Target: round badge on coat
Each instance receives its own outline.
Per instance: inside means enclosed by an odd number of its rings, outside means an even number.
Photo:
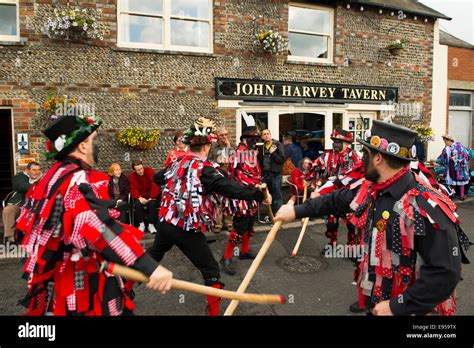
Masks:
[[[390,216],[390,213],[388,211],[384,211],[382,214],[382,218],[385,220],[388,220]]]

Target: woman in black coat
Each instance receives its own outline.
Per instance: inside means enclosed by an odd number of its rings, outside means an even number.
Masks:
[[[115,209],[119,211],[120,213],[119,221],[123,223],[127,223],[127,213],[129,209],[129,205],[128,202],[130,190],[129,181],[126,175],[123,174],[121,168],[120,164],[116,163],[112,163],[108,171],[110,178],[108,189],[110,198],[116,202]]]

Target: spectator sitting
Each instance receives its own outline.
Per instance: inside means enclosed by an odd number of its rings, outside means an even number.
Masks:
[[[112,163],[108,171],[110,178],[108,189],[110,198],[116,202],[115,209],[120,212],[119,221],[123,223],[127,223],[127,212],[130,207],[128,203],[128,198],[130,191],[129,181],[126,175],[122,173],[120,164],[116,163]]]
[[[145,231],[145,208],[147,211],[148,231],[153,234],[157,232],[155,227],[157,220],[157,214],[158,204],[157,199],[160,193],[160,188],[153,182],[154,173],[153,169],[149,167],[144,167],[141,161],[132,161],[132,168],[134,172],[130,174],[129,178],[130,186],[130,192],[134,200],[135,222],[139,224],[138,228],[142,231]]]
[[[36,162],[29,162],[27,168],[24,172],[17,173],[12,180],[12,185],[13,191],[10,197],[9,197],[3,210],[4,238],[4,242],[13,242],[15,239],[14,232],[16,219],[18,218],[20,211],[20,207],[23,202],[25,194],[32,185],[34,183],[40,179],[42,175],[40,164]]]
[[[290,135],[285,135],[283,138],[283,142],[285,157],[286,161],[289,157],[296,168],[297,167],[303,157],[302,152],[300,147],[293,143],[292,136]]]
[[[302,195],[304,191],[304,187],[309,185],[308,178],[308,174],[309,170],[312,166],[312,162],[310,158],[303,158],[299,165],[293,172],[291,176],[290,182],[296,185],[297,189],[293,186],[290,185],[291,190],[293,195]]]
[[[174,143],[176,144],[176,148],[174,148],[170,150],[164,163],[164,167],[166,168],[179,158],[183,156],[187,153],[189,152],[189,148],[183,143],[180,140],[183,135],[182,133],[176,133],[174,137],[173,138]]]

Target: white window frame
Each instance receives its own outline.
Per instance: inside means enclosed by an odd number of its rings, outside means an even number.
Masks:
[[[472,91],[460,90],[449,90],[449,94],[448,105],[449,103],[449,98],[450,100],[451,93],[462,94],[470,95],[471,96],[470,100],[471,104],[470,106],[457,106],[447,105],[449,106],[448,117],[448,127],[447,131],[449,132],[449,128],[451,125],[449,121],[451,111],[466,111],[470,113],[470,121],[468,126],[469,128],[469,144],[462,144],[465,146],[470,149],[471,149],[472,139],[472,125],[474,114],[474,92]]]
[[[0,0],[0,4],[3,5],[5,4],[10,5],[15,5],[16,9],[16,30],[17,34],[15,35],[1,35],[0,33],[0,41],[15,42],[19,42],[20,40],[20,27],[19,22],[20,24],[19,11],[19,0]]]
[[[121,11],[122,0],[117,0],[117,46],[127,48],[138,48],[173,51],[193,52],[200,53],[213,53],[213,0],[208,0],[209,8],[209,19],[200,18],[196,18],[185,16],[171,16],[171,2],[174,0],[163,0],[163,11],[162,15],[148,13],[124,11]],[[162,18],[163,22],[162,39],[163,44],[159,44],[139,43],[122,41],[120,19],[122,14],[130,14],[139,15],[156,18]],[[187,20],[195,22],[203,22],[209,24],[209,28],[208,47],[195,47],[187,46],[171,45],[171,20],[174,19]]]
[[[474,108],[474,103],[473,99],[474,97],[474,93],[470,91],[454,90],[449,90],[449,94],[448,105],[450,102],[451,93],[452,94],[464,94],[469,95],[471,96],[470,100],[471,104],[470,106],[461,106],[449,105],[449,111],[450,110],[468,111],[472,111]]]
[[[328,37],[328,58],[318,58],[292,55],[288,55],[288,61],[306,62],[315,63],[322,63],[331,64],[333,63],[334,39],[334,22],[335,12],[333,8],[309,4],[297,3],[290,3],[288,11],[290,11],[290,7],[297,7],[316,10],[324,11],[329,13],[329,25],[330,31],[329,35],[325,33],[304,31],[300,30],[290,30],[289,23],[288,19],[288,34],[293,33],[305,34],[323,36]]]

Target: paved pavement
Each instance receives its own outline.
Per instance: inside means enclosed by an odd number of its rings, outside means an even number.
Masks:
[[[351,284],[353,268],[350,260],[337,258],[324,258],[319,254],[327,241],[324,235],[324,225],[314,223],[308,229],[296,259],[289,257],[300,231],[300,227],[287,228],[280,231],[250,285],[247,291],[257,293],[279,293],[285,296],[288,302],[284,305],[268,305],[240,304],[235,313],[237,315],[355,315],[348,311],[348,306],[356,300],[355,286]],[[204,296],[173,290],[165,296],[152,292],[140,285],[136,290],[136,315],[204,315],[206,311]],[[15,305],[17,300],[24,294],[25,283],[21,278],[21,266],[19,259],[0,260],[0,315],[17,315],[23,313],[23,309]],[[177,278],[198,283],[202,282],[200,274],[176,247],[164,257],[163,264],[171,269]],[[464,280],[458,285],[458,315],[474,315],[474,266],[465,264],[463,274]],[[464,229],[474,242],[474,201],[459,203],[460,216]],[[252,262],[248,260],[243,261],[237,260],[235,265],[238,273],[234,276],[222,275],[222,279],[228,290],[236,290]],[[211,234],[210,238],[218,240],[209,246],[218,260],[223,253],[226,241],[225,233],[215,236]],[[269,227],[265,226],[257,232],[251,243],[251,247],[255,252],[262,245]],[[340,241],[344,243],[346,235],[345,227],[341,228]],[[230,301],[225,301],[221,307],[222,314]],[[469,253],[470,258],[474,261],[474,248]]]

